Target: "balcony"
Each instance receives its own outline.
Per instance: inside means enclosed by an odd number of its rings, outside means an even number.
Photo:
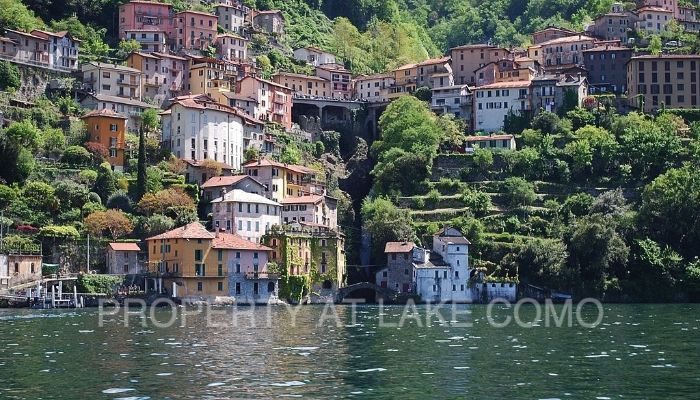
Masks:
[[[119,78],[121,79],[117,79],[117,84],[121,85],[130,86],[139,86],[140,84],[139,80],[135,79],[123,79]]]
[[[279,279],[279,274],[277,274],[266,272],[248,272],[246,273],[245,274],[245,278],[249,280],[264,280]]]

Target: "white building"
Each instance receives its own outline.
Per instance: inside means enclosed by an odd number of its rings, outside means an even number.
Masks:
[[[167,34],[164,30],[152,29],[134,29],[125,31],[125,40],[135,40],[141,44],[141,51],[146,53],[155,52],[167,53],[168,49],[167,44]]]
[[[236,61],[246,60],[247,56],[247,52],[248,40],[238,35],[229,33],[225,33],[216,35],[215,44],[220,53],[225,60]]]
[[[119,65],[97,62],[90,62],[82,65],[82,69],[83,83],[88,91],[101,95],[115,96],[130,99],[142,100],[143,78],[143,73],[137,69]]]
[[[224,0],[219,4],[214,7],[216,16],[218,17],[218,24],[224,28],[224,30],[239,33],[239,34],[243,33],[246,23],[249,20],[251,11],[249,7],[242,5],[240,1],[234,0]]]
[[[331,197],[322,195],[306,195],[304,196],[295,196],[283,198],[279,203],[283,206],[282,213],[282,223],[298,222],[324,226],[333,229],[337,229],[337,200]]]
[[[371,102],[383,102],[388,101],[389,88],[394,85],[395,81],[394,75],[391,73],[386,74],[362,75],[355,78],[354,82],[355,98]]]
[[[33,30],[30,34],[47,39],[49,43],[49,63],[53,68],[74,71],[78,70],[78,60],[79,46],[82,41],[72,37],[69,32],[65,31],[57,32],[53,32],[38,30]]]
[[[496,132],[503,129],[505,118],[509,113],[518,116],[531,110],[530,97],[530,81],[514,81],[510,82],[499,82],[474,88],[474,131]]]
[[[448,114],[453,114],[456,118],[471,122],[472,116],[472,108],[473,98],[471,89],[466,85],[452,85],[454,86],[436,87],[432,89],[431,110],[439,115]]]
[[[422,300],[434,302],[440,301],[463,302],[472,302],[471,290],[467,285],[469,277],[468,254],[469,241],[456,229],[449,227],[444,227],[433,236],[433,248],[432,252],[421,249],[414,250],[416,292],[421,296]]]
[[[274,225],[280,225],[281,204],[254,193],[249,193],[239,189],[235,189],[212,201],[213,207],[213,223],[215,229],[237,234],[249,241],[260,243],[260,238]]]
[[[245,121],[247,117],[244,113],[237,109],[217,103],[210,95],[189,95],[174,98],[172,104],[161,115],[163,134],[163,144],[169,147],[177,158],[195,160],[210,159],[228,164],[235,169],[239,169],[243,158],[243,134]]]
[[[638,9],[634,12],[638,15],[637,25],[637,29],[648,34],[657,34],[667,30],[667,26],[674,18],[674,12],[661,7],[655,6],[646,6]]]
[[[299,48],[293,51],[294,58],[301,61],[305,61],[310,64],[314,66],[318,66],[324,64],[336,64],[336,59],[335,55],[317,48],[313,47],[302,47],[304,48]]]

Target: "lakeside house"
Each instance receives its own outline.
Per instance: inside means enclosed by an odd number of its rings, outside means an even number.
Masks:
[[[213,302],[223,298],[249,303],[266,303],[276,301],[278,290],[277,282],[278,276],[267,269],[271,249],[263,245],[251,242],[235,234],[223,232],[209,232],[198,221],[146,239],[148,247],[148,271],[163,282],[156,285],[162,292],[186,302],[203,300]]]
[[[141,249],[137,243],[130,242],[128,243],[122,243],[112,242],[107,245],[106,260],[107,274],[114,275],[131,275],[143,273],[143,266],[139,257]]]

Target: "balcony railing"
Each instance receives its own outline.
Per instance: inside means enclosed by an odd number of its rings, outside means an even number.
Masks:
[[[119,78],[117,81],[118,84],[132,86],[137,86],[139,85],[139,81],[135,79],[123,79]]]
[[[251,280],[257,280],[266,279],[264,280],[273,279],[279,279],[279,274],[272,273],[268,272],[249,272],[245,273],[245,278]]]

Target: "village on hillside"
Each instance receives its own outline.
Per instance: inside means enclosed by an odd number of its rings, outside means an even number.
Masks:
[[[119,296],[168,297],[186,303],[195,302],[261,304],[341,301],[362,291],[388,302],[487,302],[495,298],[516,299],[522,291],[517,273],[494,274],[471,248],[471,233],[445,223],[418,237],[404,237],[379,243],[345,217],[358,211],[363,199],[350,199],[337,182],[349,177],[331,169],[342,164],[339,142],[352,143],[356,135],[368,144],[381,140],[381,117],[390,105],[409,95],[425,101],[434,115],[452,115],[467,136],[459,145],[441,148],[441,153],[463,157],[514,150],[521,144],[512,127],[561,110],[602,109],[653,114],[666,109],[697,110],[700,54],[680,54],[678,41],[658,42],[659,34],[679,25],[687,32],[700,32],[696,8],[664,0],[647,0],[632,10],[617,2],[580,32],[553,26],[533,33],[528,48],[507,48],[488,43],[466,44],[449,49],[446,54],[372,75],[354,75],[336,54],[316,47],[284,48],[286,16],[279,10],[255,10],[236,0],[221,0],[210,5],[211,12],[195,10],[174,11],[173,5],[156,1],[132,0],[118,6],[118,37],[129,51],[120,59],[81,61],[82,42],[66,31],[0,29],[0,62],[25,74],[20,85],[33,87],[26,75],[40,72],[48,78],[33,91],[64,94],[70,109],[62,123],[66,138],[75,129],[83,129],[85,138],[60,151],[28,156],[44,168],[47,181],[72,180],[59,188],[30,180],[33,191],[8,183],[0,191],[2,240],[0,250],[0,291],[10,303],[28,298],[36,306],[55,306],[75,294],[62,291],[65,282],[81,281],[81,295],[92,285],[98,295],[112,288]],[[41,108],[18,87],[0,113],[0,125],[8,132],[18,132],[15,166],[34,143],[23,135],[37,128],[26,122],[27,110]],[[259,58],[260,36],[308,72],[276,72],[267,77]],[[24,197],[30,207],[45,201],[48,211],[36,218],[12,203]],[[532,284],[526,286],[533,296],[569,295]],[[438,156],[440,171],[463,169]],[[369,260],[367,240],[384,253]],[[401,203],[424,201],[397,196]],[[427,211],[418,215],[433,223]]]

